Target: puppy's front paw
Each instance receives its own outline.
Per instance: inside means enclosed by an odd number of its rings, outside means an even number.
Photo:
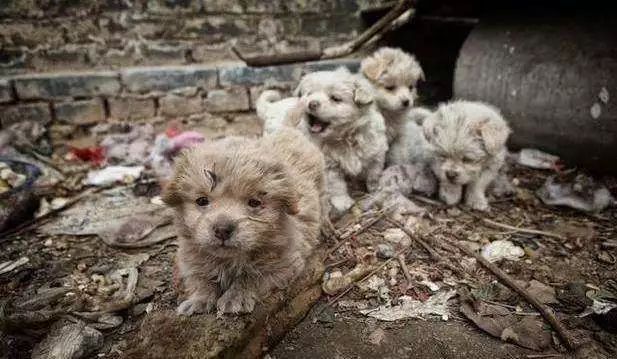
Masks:
[[[484,195],[470,195],[466,197],[466,199],[465,204],[472,209],[479,211],[489,211],[490,207],[486,198]]]
[[[177,307],[176,312],[179,315],[184,315],[189,316],[194,314],[205,313],[212,311],[216,302],[214,298],[210,296],[203,296],[193,295],[185,300]]]
[[[462,186],[447,184],[440,184],[439,195],[440,200],[449,205],[454,205],[460,202],[462,195]]]
[[[347,212],[355,203],[353,199],[346,195],[335,196],[331,197],[330,202],[332,206],[333,212],[332,214],[337,218],[341,216]]]
[[[253,311],[256,301],[256,296],[254,292],[247,290],[241,290],[230,288],[217,300],[217,311],[220,313],[236,314],[241,313],[249,313]]]

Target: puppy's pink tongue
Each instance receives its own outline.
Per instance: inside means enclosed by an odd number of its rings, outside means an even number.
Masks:
[[[323,130],[323,126],[321,124],[317,123],[316,123],[312,125],[310,130],[313,132],[318,133],[322,131]]]

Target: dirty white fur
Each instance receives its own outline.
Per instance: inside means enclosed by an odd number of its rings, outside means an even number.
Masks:
[[[281,99],[281,95],[279,91],[275,90],[266,90],[261,93],[256,103],[256,110],[258,117],[262,121],[263,133],[264,135],[273,133],[282,127],[285,119],[288,115],[288,112],[298,104],[299,99],[296,97],[292,97]]]
[[[497,108],[480,102],[456,101],[440,105],[438,109],[426,118],[423,124],[423,130],[429,146],[431,167],[439,182],[439,198],[450,206],[459,202],[465,194],[464,203],[473,209],[485,211],[490,208],[486,197],[487,187],[494,181],[503,165],[506,153],[506,142],[510,133],[509,127]]]
[[[417,96],[417,82],[425,77],[422,69],[415,57],[398,48],[382,47],[361,62],[361,74],[371,83],[376,103],[385,120],[387,137],[390,148],[387,155],[387,163],[404,165],[410,162],[409,155],[414,155],[408,151],[415,149],[415,147],[409,147],[408,141],[412,144],[421,139],[419,127],[415,124],[409,124],[417,114],[410,114],[410,110],[414,107]]]
[[[365,181],[369,193],[376,189],[384,166],[387,143],[384,119],[376,107],[370,84],[360,76],[352,75],[346,68],[340,68],[334,71],[319,71],[304,76],[294,94],[299,97],[303,113],[296,113],[298,125],[323,152],[326,160],[326,180],[332,216],[337,217],[345,213],[354,203],[348,192],[346,179]]]

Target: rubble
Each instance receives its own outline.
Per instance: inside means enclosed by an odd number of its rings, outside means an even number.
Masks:
[[[547,179],[542,187],[536,192],[538,197],[546,204],[552,206],[564,206],[587,212],[601,212],[610,206],[614,206],[616,203],[615,199],[606,187],[596,182],[592,177],[582,174],[577,174],[572,181],[561,182],[557,181],[557,177],[551,176]]]
[[[456,295],[456,291],[452,290],[448,290],[436,294],[432,296],[424,302],[418,301],[408,296],[404,296],[397,298],[400,304],[392,306],[381,306],[375,309],[360,310],[360,313],[383,321],[393,321],[410,318],[423,318],[428,315],[436,315],[446,322],[449,318],[449,314],[447,301]]]
[[[490,262],[497,262],[503,259],[511,260],[516,261],[525,255],[524,249],[514,245],[512,242],[504,240],[498,240],[492,242],[488,244],[482,248],[482,256]]]

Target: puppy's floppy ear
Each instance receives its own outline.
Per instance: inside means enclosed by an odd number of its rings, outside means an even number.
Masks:
[[[371,56],[364,59],[361,63],[361,71],[363,75],[372,80],[375,81],[380,77],[384,70],[384,66],[382,66],[382,62],[378,60],[375,57]]]
[[[364,106],[372,103],[374,99],[373,96],[370,85],[364,81],[360,79],[355,79],[354,83],[354,87],[353,98],[355,103],[360,106]]]
[[[179,206],[183,201],[183,200],[179,186],[180,186],[180,180],[183,174],[186,173],[187,167],[189,166],[188,155],[188,150],[183,150],[176,156],[175,161],[175,167],[173,176],[167,184],[163,188],[162,195],[161,195],[163,202],[172,207]]]
[[[436,132],[437,115],[433,114],[429,114],[423,119],[422,124],[423,134],[427,141],[431,142],[435,136]]]
[[[489,154],[494,155],[498,153],[506,143],[511,131],[509,127],[504,120],[491,118],[489,117],[480,122],[477,130],[483,142],[485,149]]]

